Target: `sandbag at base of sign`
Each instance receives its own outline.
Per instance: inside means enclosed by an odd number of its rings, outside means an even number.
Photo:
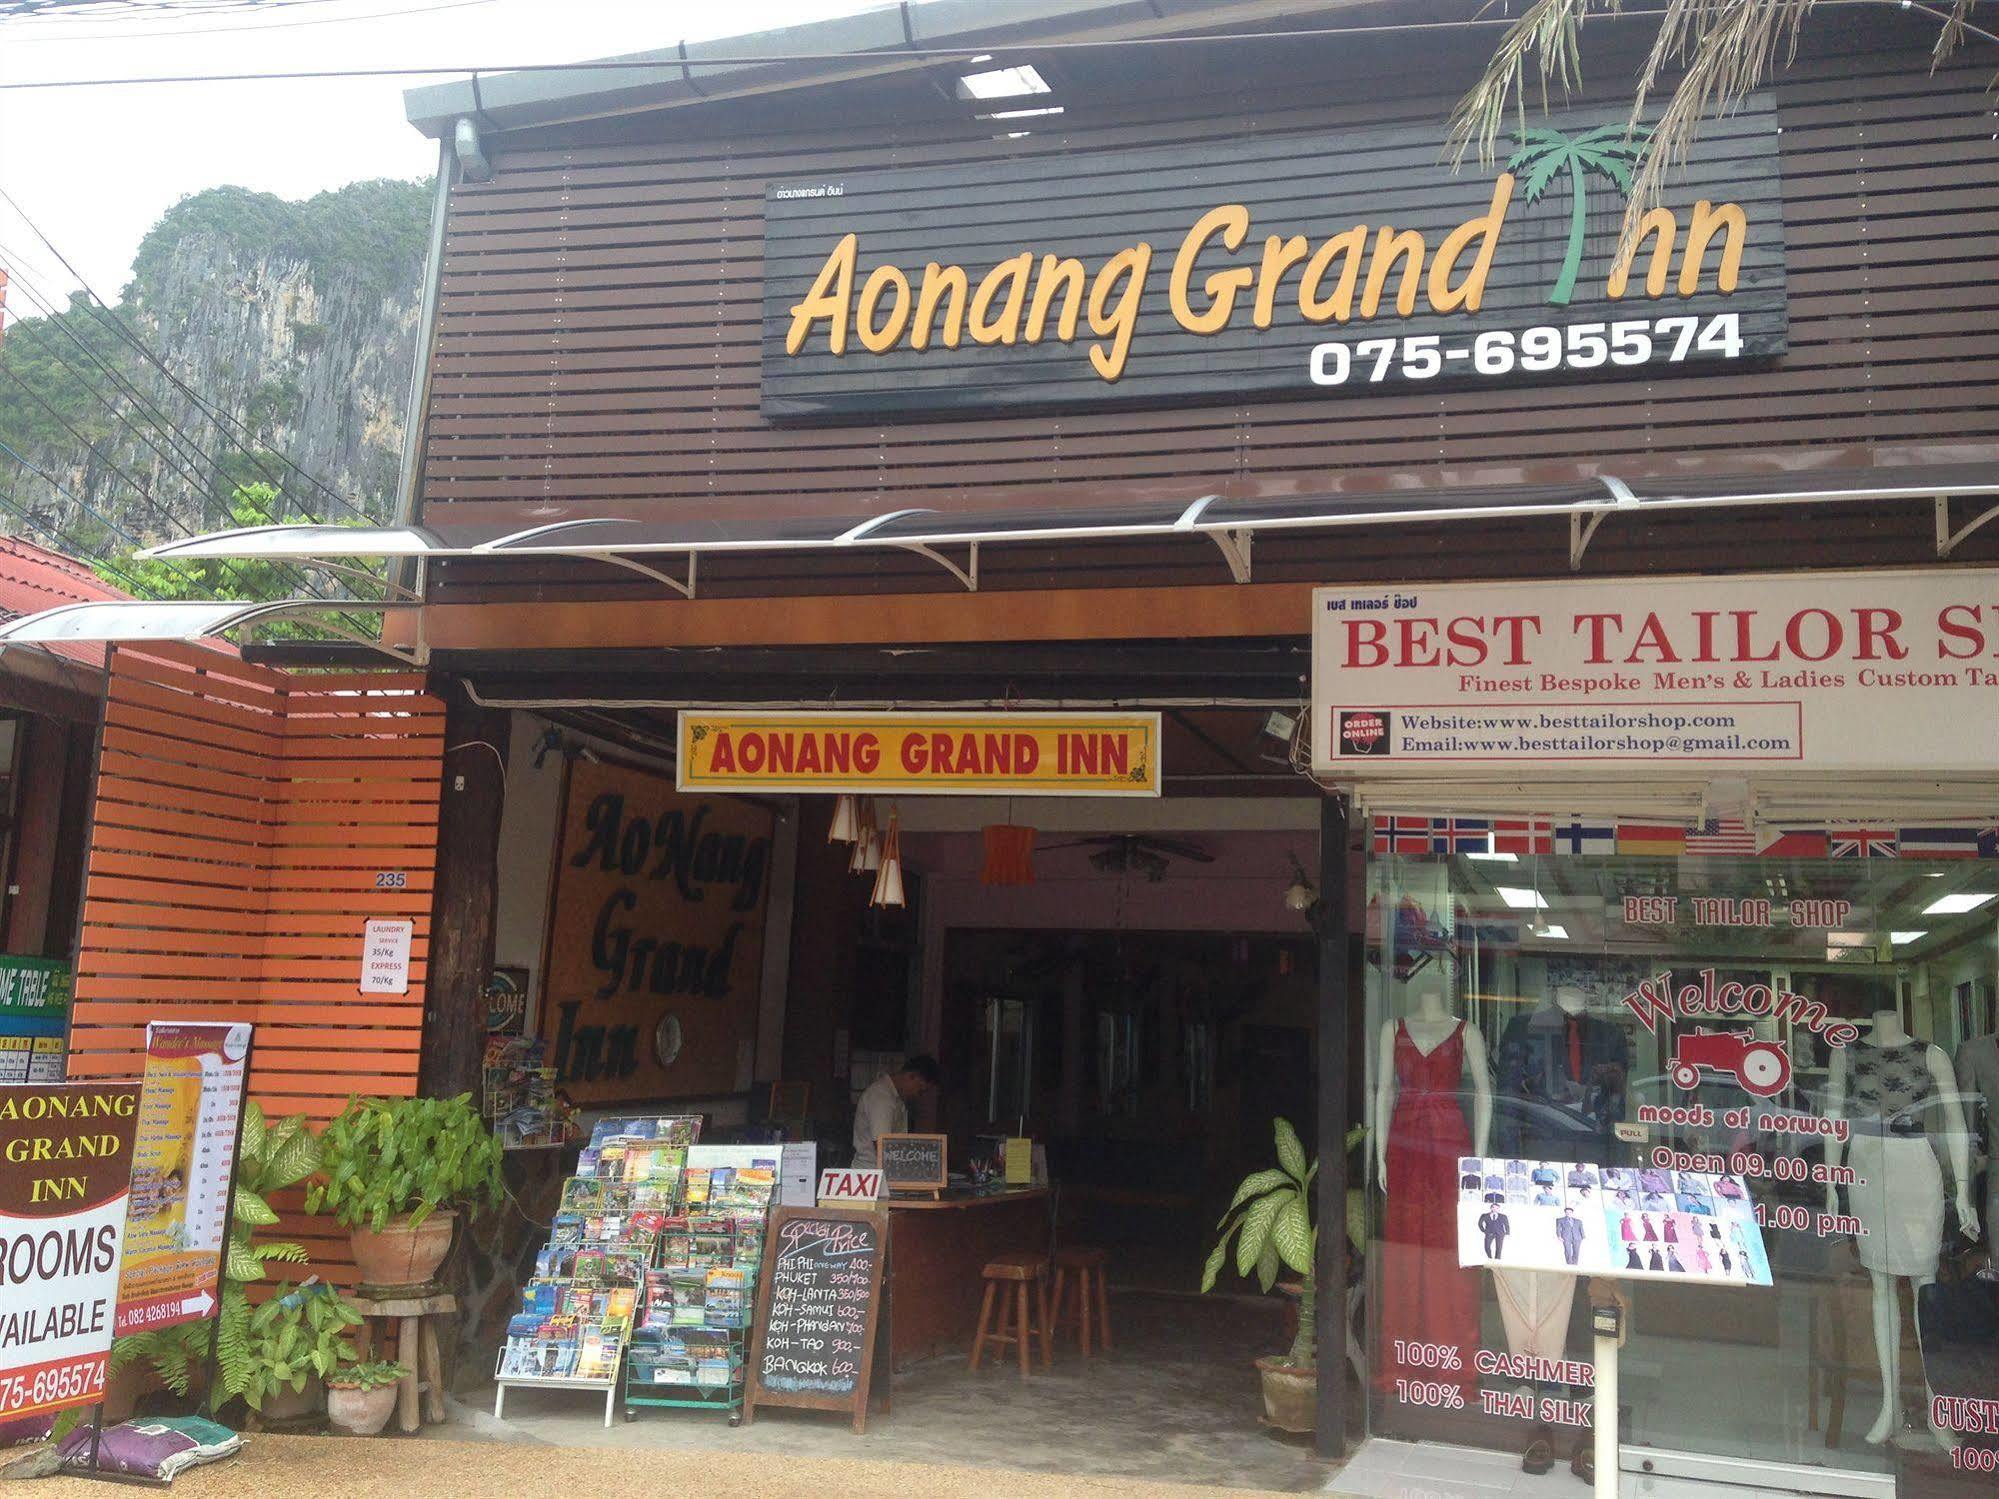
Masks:
[[[89,1426],[79,1425],[59,1445],[64,1466],[75,1471],[90,1471],[95,1437],[98,1470],[169,1483],[180,1471],[231,1456],[243,1446],[243,1436],[203,1417],[152,1417],[120,1423],[95,1434]]]

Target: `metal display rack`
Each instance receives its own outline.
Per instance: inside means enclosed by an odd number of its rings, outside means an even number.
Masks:
[[[636,1407],[687,1409],[725,1414],[731,1427],[741,1425],[748,1335],[755,1310],[759,1255],[744,1263],[743,1213],[730,1213],[729,1267],[743,1272],[735,1310],[724,1324],[705,1321],[676,1329],[671,1323],[660,1330],[667,1339],[676,1332],[723,1333],[723,1340],[714,1346],[726,1350],[727,1366],[724,1380],[705,1379],[698,1368],[672,1368],[654,1353],[642,1316],[626,1346],[624,1364],[625,1420],[636,1421]],[[757,1221],[756,1244],[761,1246],[769,1214],[768,1204]],[[673,1266],[654,1266],[654,1273],[672,1274]],[[648,1297],[652,1280],[648,1276]]]

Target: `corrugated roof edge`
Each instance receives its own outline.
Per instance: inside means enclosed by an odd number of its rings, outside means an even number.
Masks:
[[[798,88],[928,65],[921,50],[954,51],[1015,47],[1091,34],[1144,36],[1315,12],[1355,8],[1375,0],[1006,0],[1003,21],[996,23],[994,0],[928,0],[774,30],[685,45],[684,58],[796,57],[799,61],[719,63],[687,72],[681,46],[601,60],[630,66],[481,74],[476,78],[406,90],[406,118],[426,135],[440,138],[450,133],[459,117],[473,116],[486,129],[506,131],[612,114],[685,106],[751,92]]]

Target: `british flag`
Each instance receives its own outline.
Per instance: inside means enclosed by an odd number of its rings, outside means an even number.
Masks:
[[[1419,855],[1431,852],[1432,820],[1426,817],[1388,816],[1376,819],[1374,826],[1373,851],[1378,854],[1385,853]]]
[[[1547,819],[1501,819],[1492,822],[1492,852],[1519,854],[1547,854],[1553,851],[1552,823]]]
[[[1690,855],[1725,855],[1748,856],[1757,853],[1756,839],[1748,823],[1744,819],[1711,818],[1688,828],[1685,837],[1685,852]]]
[[[1828,836],[1830,858],[1893,858],[1899,855],[1899,835],[1897,830],[1856,828],[1831,829]]]
[[[1437,818],[1431,824],[1431,851],[1439,854],[1458,853],[1482,853],[1492,851],[1493,845],[1491,824],[1484,818]]]

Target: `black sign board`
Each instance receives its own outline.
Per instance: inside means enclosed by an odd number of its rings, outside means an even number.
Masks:
[[[947,1184],[948,1137],[941,1134],[883,1134],[877,1141],[884,1192],[892,1194],[926,1192],[935,1197]]]
[[[1646,137],[1627,137],[1618,106],[1543,115],[1501,143],[1500,163],[1454,170],[1444,157],[1443,125],[1284,135],[1077,155],[1048,153],[964,166],[772,181],[766,193],[761,411],[772,420],[812,421],[1276,397],[1334,398],[1390,388],[1538,384],[1575,379],[1638,378],[1781,355],[1788,338],[1776,115],[1771,97],[1757,94],[1735,115],[1709,123],[1625,268],[1614,263],[1628,183]]]
[[[865,1210],[832,1208],[780,1208],[774,1213],[766,1239],[755,1323],[758,1331],[746,1378],[743,1417],[747,1424],[758,1405],[851,1411],[855,1433],[864,1433],[887,1243],[887,1221],[883,1214]]]

